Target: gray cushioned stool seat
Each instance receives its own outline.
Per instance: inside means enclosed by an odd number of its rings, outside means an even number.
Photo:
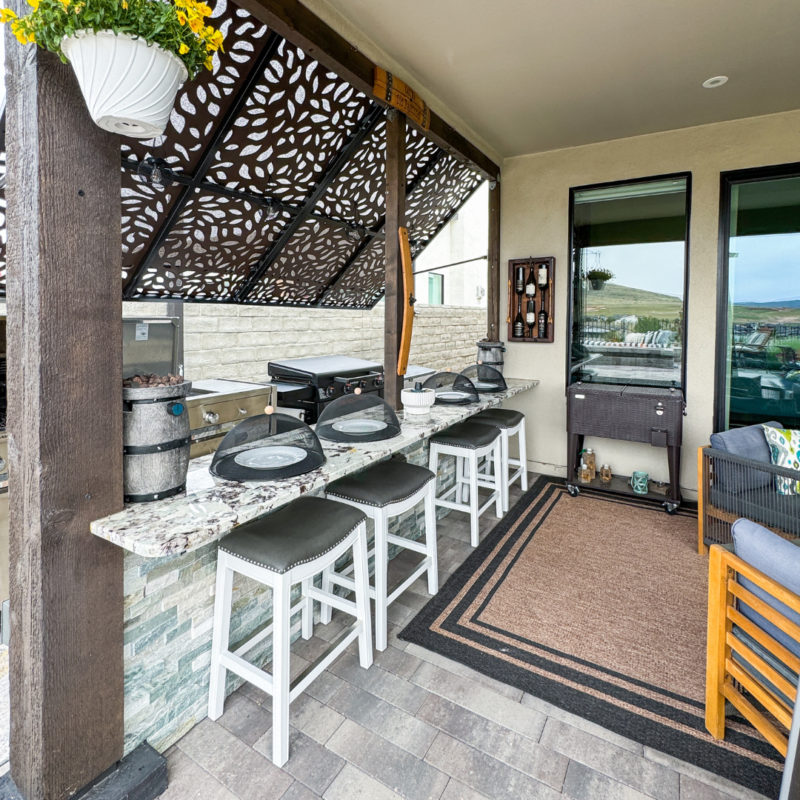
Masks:
[[[340,479],[330,484],[325,492],[330,496],[335,496],[372,506],[381,507],[404,500],[414,494],[435,478],[434,474],[427,468],[393,459],[379,463],[361,472]]]
[[[473,417],[474,421],[492,425],[501,428],[513,428],[520,424],[524,418],[524,413],[515,410],[500,408],[489,408],[477,414]]]
[[[269,514],[238,526],[219,542],[219,549],[277,573],[283,573],[301,564],[309,562],[331,550],[348,536],[366,517],[364,513],[354,507],[317,497],[307,497],[298,499]]]
[[[430,440],[432,442],[469,449],[475,449],[489,445],[499,436],[497,427],[477,422],[465,421],[451,426],[443,431],[432,436]]]

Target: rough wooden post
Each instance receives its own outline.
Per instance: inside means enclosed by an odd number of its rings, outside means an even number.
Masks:
[[[89,534],[89,522],[122,509],[120,144],[117,136],[103,132],[91,121],[70,67],[35,47],[22,47],[6,34],[7,129],[8,385],[10,433],[11,776],[26,800],[58,800],[69,797],[123,756],[123,550]]]
[[[391,109],[387,116],[386,135],[386,195],[385,254],[386,262],[385,285],[385,330],[384,347],[385,399],[395,409],[402,409],[401,396],[403,378],[397,375],[397,368],[404,309],[403,277],[398,228],[405,226],[405,196],[406,176],[405,151],[406,115]]]
[[[489,188],[489,213],[488,254],[487,323],[487,339],[492,340],[499,340],[500,322],[500,197],[501,190],[499,179],[490,181]]]

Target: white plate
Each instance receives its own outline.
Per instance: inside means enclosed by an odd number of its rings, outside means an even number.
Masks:
[[[376,432],[386,429],[388,424],[383,421],[364,418],[360,419],[344,420],[332,424],[332,428],[338,432],[352,434],[367,434]]]
[[[500,386],[496,383],[483,381],[476,381],[474,384],[477,389],[496,389]]]
[[[466,392],[456,391],[446,391],[437,393],[437,399],[441,399],[447,401],[458,401],[471,398],[470,394]]]
[[[274,445],[254,448],[237,454],[234,459],[236,463],[243,467],[257,469],[281,469],[298,463],[307,457],[307,451],[302,448],[290,446],[280,446]]]

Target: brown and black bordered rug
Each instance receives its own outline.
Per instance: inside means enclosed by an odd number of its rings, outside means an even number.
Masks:
[[[705,730],[704,715],[708,560],[697,553],[697,515],[686,510],[669,517],[661,507],[598,492],[584,492],[572,499],[559,479],[541,477],[401,633],[400,637],[460,662],[624,736],[718,774],[773,798],[778,796],[783,759],[750,725],[739,719],[728,720],[726,740],[718,743]]]

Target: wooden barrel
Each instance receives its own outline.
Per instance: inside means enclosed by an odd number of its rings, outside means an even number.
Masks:
[[[191,444],[189,416],[184,399],[191,389],[191,382],[187,381],[179,385],[154,388],[123,388],[124,493],[126,502],[146,502],[172,496],[185,490]]]

